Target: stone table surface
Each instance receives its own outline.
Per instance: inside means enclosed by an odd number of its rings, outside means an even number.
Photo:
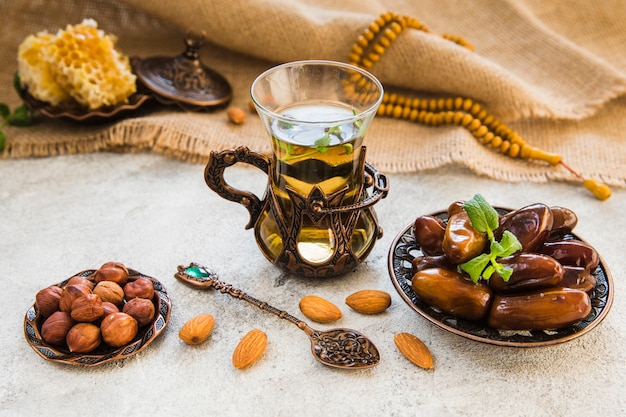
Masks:
[[[392,191],[375,208],[385,233],[365,262],[354,272],[335,279],[307,279],[287,274],[268,262],[257,248],[252,230],[244,230],[249,215],[243,207],[220,198],[204,185],[203,167],[148,153],[130,154],[100,153],[50,158],[0,161],[0,282],[3,288],[2,317],[0,324],[0,416],[113,416],[249,416],[399,416],[418,415],[441,416],[626,416],[626,305],[623,298],[625,270],[626,191],[617,189],[605,203],[594,199],[580,187],[563,183],[534,184],[497,182],[453,166],[418,174],[389,175]],[[469,199],[478,192],[493,205],[515,208],[537,202],[572,208],[580,217],[576,233],[597,248],[614,279],[615,300],[609,315],[592,331],[569,342],[541,348],[508,348],[481,343],[447,332],[421,317],[403,301],[391,282],[386,261],[393,238],[419,215],[445,209],[454,200]],[[131,358],[88,368],[54,363],[41,358],[29,346],[24,336],[24,317],[38,290],[86,269],[94,269],[108,261],[117,261],[160,280],[171,296],[172,310],[168,327],[150,346]],[[249,305],[214,292],[200,292],[175,280],[176,267],[194,261],[210,266],[224,280],[301,318],[297,302],[307,294],[322,296],[340,306],[344,317],[331,325],[309,323],[318,328],[349,327],[366,333],[378,345],[383,361],[375,368],[353,371],[328,368],[313,360],[306,335],[290,324]],[[242,336],[255,327],[267,333],[268,347],[259,361],[243,371],[231,365],[231,354]],[[392,306],[381,315],[367,316],[353,311],[343,302],[349,294],[362,289],[381,289],[392,294]],[[395,349],[393,335],[406,331],[422,339],[434,355],[434,369],[426,371],[411,364]],[[216,326],[206,343],[188,347],[178,337],[178,330],[190,317],[206,312],[215,316]],[[227,170],[229,182],[262,195],[267,180],[259,170],[237,166]]]

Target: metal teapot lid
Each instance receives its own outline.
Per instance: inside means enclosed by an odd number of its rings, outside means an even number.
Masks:
[[[204,31],[198,36],[189,31],[185,37],[186,50],[180,55],[175,57],[165,57],[159,56],[142,59],[136,59],[133,63],[134,70],[140,82],[155,94],[156,99],[165,104],[176,104],[185,110],[201,110],[226,105],[232,97],[232,89],[227,80],[218,73],[202,63],[199,57],[199,50],[204,44],[206,39]]]

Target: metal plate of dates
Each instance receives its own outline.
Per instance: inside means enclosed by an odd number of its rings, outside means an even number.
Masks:
[[[392,282],[402,299],[414,310],[420,315],[438,327],[471,340],[493,345],[512,347],[535,347],[548,346],[569,341],[585,334],[592,330],[607,316],[613,301],[613,281],[612,276],[601,257],[599,265],[593,273],[597,281],[597,285],[590,294],[592,308],[588,316],[581,321],[565,328],[539,331],[505,331],[492,328],[481,322],[474,322],[458,318],[433,308],[417,296],[411,285],[413,274],[412,262],[415,257],[423,255],[413,235],[413,221],[394,238],[388,257],[388,268]],[[447,210],[430,214],[446,222],[447,220]],[[499,207],[495,209],[502,215],[512,210]],[[572,232],[568,237],[587,243]]]

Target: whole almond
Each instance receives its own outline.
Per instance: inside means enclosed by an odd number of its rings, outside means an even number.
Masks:
[[[335,304],[321,297],[313,295],[307,295],[300,300],[299,307],[302,313],[311,320],[321,323],[328,323],[336,321],[342,317],[342,312]]]
[[[427,346],[417,337],[409,333],[399,333],[394,336],[394,342],[399,351],[412,363],[424,369],[431,369],[433,366],[433,358]]]
[[[387,292],[380,290],[365,289],[354,293],[348,296],[345,301],[347,305],[357,312],[364,314],[377,314],[386,310],[391,304],[391,297]]]
[[[246,116],[244,111],[241,108],[232,106],[234,107],[229,107],[227,110],[227,115],[230,121],[234,124],[243,124]]]
[[[246,368],[259,359],[266,349],[267,343],[267,335],[262,331],[257,329],[253,329],[244,336],[234,350],[232,357],[232,362],[236,369],[241,369]]]
[[[186,343],[190,345],[196,345],[201,343],[207,339],[213,330],[215,322],[214,317],[210,314],[200,314],[187,321],[181,328],[179,332],[179,338]]]

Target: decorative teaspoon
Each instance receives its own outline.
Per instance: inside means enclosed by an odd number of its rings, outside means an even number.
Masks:
[[[316,360],[328,366],[345,369],[361,369],[376,366],[380,361],[380,356],[377,348],[366,336],[355,330],[343,328],[331,329],[323,331],[313,329],[305,322],[289,314],[251,296],[227,283],[220,281],[217,274],[203,266],[192,262],[188,267],[178,266],[178,271],[174,277],[191,286],[202,289],[214,288],[235,298],[243,300],[292,323],[307,334],[311,342],[311,350]]]

